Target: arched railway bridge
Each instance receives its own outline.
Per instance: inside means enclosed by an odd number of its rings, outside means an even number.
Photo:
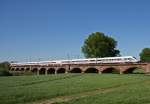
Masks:
[[[16,65],[16,66],[14,65],[10,67],[10,71],[15,71],[32,72],[38,74],[36,75],[44,74],[46,75],[51,74],[68,73],[100,73],[98,74],[107,73],[117,73],[122,74],[127,73],[131,73],[137,68],[142,69],[146,74],[150,73],[150,63],[116,63],[112,64],[108,63],[110,64],[72,64],[56,65]]]

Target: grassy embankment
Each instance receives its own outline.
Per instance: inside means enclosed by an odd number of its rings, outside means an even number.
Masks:
[[[48,103],[53,102],[51,103],[70,104],[123,104],[149,104],[150,102],[150,76],[142,74],[135,74],[137,75],[131,74],[126,75],[112,74],[101,74],[103,75],[95,74],[63,74],[61,75],[37,76],[23,76],[1,77],[0,80],[0,104],[15,104],[32,103],[36,104],[41,103]]]

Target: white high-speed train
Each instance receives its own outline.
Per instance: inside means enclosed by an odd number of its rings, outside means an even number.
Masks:
[[[92,64],[96,63],[96,64],[100,63],[98,64],[103,63],[135,63],[139,61],[134,57],[132,56],[124,56],[122,57],[112,57],[98,58],[94,58],[80,59],[64,60],[47,61],[31,62],[14,63],[11,63],[12,66],[16,66],[17,64],[17,66],[28,65],[53,65],[57,64],[61,65],[66,64]]]

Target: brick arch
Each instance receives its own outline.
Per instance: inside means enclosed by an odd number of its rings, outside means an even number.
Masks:
[[[46,68],[40,68],[39,73],[40,74],[45,74],[46,70]]]
[[[11,71],[14,71],[15,69],[16,68],[11,68]]]
[[[66,72],[66,68],[62,68],[64,67],[57,69],[57,73],[59,74],[60,73],[65,73]]]
[[[81,73],[82,71],[82,69],[77,67],[78,68],[72,68],[70,71],[70,73]]]
[[[30,71],[30,68],[28,67],[24,70],[29,71]]]
[[[36,74],[38,72],[38,68],[33,68],[32,67],[31,72]]]
[[[16,68],[15,71],[19,71],[20,69],[21,68]]]
[[[47,74],[55,74],[55,70],[57,69],[54,68],[50,68],[47,70]]]
[[[98,70],[99,68],[100,67],[92,66],[85,66],[81,67],[79,67],[84,73],[87,69],[91,68],[94,68]]]
[[[146,71],[145,67],[139,66],[130,66],[132,67],[128,67],[122,72],[125,73],[133,73],[134,70],[139,69],[143,70],[143,73],[146,73]]]
[[[95,67],[90,67],[86,68],[86,70],[84,70],[84,73],[98,73],[100,71]]]
[[[25,68],[22,68],[19,70],[24,71],[25,71]]]
[[[109,66],[111,67],[105,67],[101,69],[101,73],[120,73],[120,68],[119,67],[115,67]]]
[[[83,73],[88,67],[82,66],[77,68],[80,68]]]

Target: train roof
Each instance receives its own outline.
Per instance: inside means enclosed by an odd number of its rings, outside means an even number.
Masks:
[[[92,60],[101,59],[112,59],[125,58],[135,58],[132,56],[121,56],[119,57],[109,57],[97,58],[93,58],[81,59],[71,59],[74,60],[91,60],[94,59]]]
[[[20,62],[16,63],[12,63],[10,64],[14,65],[18,64],[16,65],[29,64],[41,64],[44,63],[42,64],[46,63],[57,62],[55,63],[59,62],[57,63],[61,62],[66,61],[85,61],[83,60],[87,61],[85,60],[91,60],[104,59],[115,59],[122,58],[120,59],[125,58],[135,58],[132,56],[121,56],[119,57],[111,57],[97,58],[92,58],[82,59],[78,59],[64,60],[56,60],[48,61],[44,61],[30,62]]]

